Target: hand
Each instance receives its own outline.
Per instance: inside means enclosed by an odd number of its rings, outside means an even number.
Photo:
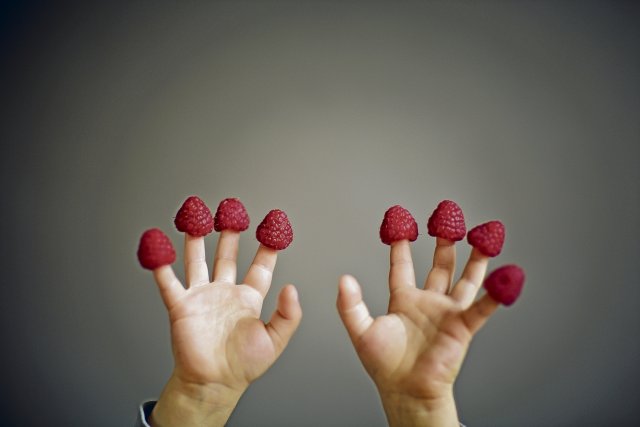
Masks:
[[[340,281],[337,305],[340,315],[361,361],[377,386],[390,426],[459,426],[453,395],[453,386],[473,336],[499,305],[487,295],[474,302],[487,268],[489,259],[474,248],[460,279],[451,291],[451,286],[455,269],[455,247],[453,242],[438,238],[432,267],[423,289],[417,288],[409,244],[407,240],[396,242],[391,245],[389,282],[390,298],[387,314],[373,320],[362,298],[361,288],[352,276],[343,276]]]
[[[224,230],[220,235],[215,257],[212,279],[210,284],[205,254],[204,238],[185,235],[184,261],[187,289],[182,286],[169,265],[154,270],[154,276],[168,311],[171,327],[172,348],[175,363],[174,370],[151,415],[152,426],[224,425],[244,390],[270,367],[280,355],[300,323],[302,313],[295,287],[289,284],[280,291],[276,310],[267,325],[259,319],[264,298],[269,289],[278,252],[261,244],[242,284],[236,285],[236,263],[240,233]]]

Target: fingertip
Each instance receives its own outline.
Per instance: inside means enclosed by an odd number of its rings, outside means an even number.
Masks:
[[[293,284],[288,284],[281,290],[280,295],[280,306],[287,318],[297,318],[301,317],[302,312],[299,300],[299,296],[296,288]]]
[[[348,274],[340,276],[339,287],[340,293],[351,294],[355,294],[359,293],[360,289],[359,285],[356,279],[352,276]]]
[[[350,275],[344,275],[340,277],[339,292],[337,302],[337,307],[339,311],[346,310],[355,305],[362,300],[362,296],[360,287],[356,279]]]
[[[295,306],[300,307],[299,294],[296,287],[292,284],[288,284],[283,288],[283,293],[286,299],[290,302],[294,304]]]
[[[296,288],[293,284],[289,284],[285,286],[285,291],[289,294],[289,298],[294,301],[299,302],[299,296],[298,292]]]

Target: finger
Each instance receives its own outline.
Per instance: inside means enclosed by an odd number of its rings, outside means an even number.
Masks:
[[[487,269],[489,258],[473,247],[468,261],[463,272],[462,276],[453,289],[451,293],[452,298],[462,304],[463,308],[468,308],[472,303],[479,290]]]
[[[277,259],[277,251],[261,244],[258,249],[253,261],[244,279],[244,283],[256,289],[261,294],[264,299],[270,287],[273,273]]]
[[[277,356],[281,354],[298,327],[302,317],[302,310],[300,305],[296,288],[292,285],[287,285],[280,292],[278,298],[277,307],[272,316],[266,328],[273,343]]]
[[[169,309],[184,295],[185,291],[184,287],[177,278],[171,266],[166,265],[153,270],[154,278],[159,289],[161,297],[166,307]]]
[[[424,288],[430,290],[441,293],[448,293],[452,283],[455,270],[456,256],[455,242],[439,237],[436,240],[436,247],[434,253],[432,268],[427,277]]]
[[[415,274],[412,259],[409,241],[407,240],[404,240],[391,243],[390,258],[389,287],[391,292],[404,287],[416,287]]]
[[[214,263],[212,281],[217,282],[222,282],[234,284],[236,283],[237,266],[237,258],[240,234],[239,232],[228,230],[223,230],[219,236],[218,242],[214,259]]]
[[[339,290],[337,302],[337,309],[347,331],[354,345],[359,339],[369,328],[373,324],[374,320],[371,316],[367,307],[362,298],[361,288],[354,277],[347,275],[340,277],[339,286]]]
[[[206,262],[204,237],[194,237],[185,232],[185,239],[184,262],[186,281],[188,287],[200,285],[209,283],[209,279],[208,268]]]
[[[499,305],[499,303],[491,298],[487,293],[478,300],[472,304],[469,308],[462,312],[462,318],[464,322],[471,334],[475,334],[486,322],[493,313],[495,312]]]

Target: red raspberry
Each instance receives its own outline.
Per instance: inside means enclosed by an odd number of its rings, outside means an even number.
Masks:
[[[236,198],[227,198],[220,202],[214,218],[214,227],[215,231],[219,232],[223,230],[231,230],[240,232],[244,231],[249,227],[250,219],[244,206],[240,200]]]
[[[518,265],[505,265],[493,271],[485,280],[483,285],[490,297],[499,302],[507,306],[513,304],[519,296],[522,290],[525,278],[524,272]]]
[[[213,218],[211,212],[204,202],[198,196],[190,196],[185,201],[177,213],[174,221],[175,225],[179,231],[188,233],[189,235],[199,237],[204,236],[212,232],[214,225]]]
[[[486,256],[494,257],[501,253],[505,238],[505,226],[499,221],[491,221],[477,226],[470,230],[467,236],[468,242]]]
[[[141,237],[137,253],[138,259],[143,268],[153,270],[159,267],[172,264],[176,258],[175,250],[169,238],[160,230],[155,227],[144,232]]]
[[[269,212],[258,226],[256,230],[256,237],[259,242],[265,246],[277,250],[281,250],[287,248],[293,240],[293,231],[288,218],[285,212],[278,209],[274,209]]]
[[[396,241],[404,240],[415,241],[418,235],[418,227],[414,218],[408,210],[398,205],[394,205],[388,209],[385,213],[383,221],[380,227],[380,237],[383,243],[389,245]]]
[[[445,200],[440,202],[428,220],[428,235],[443,238],[452,241],[460,241],[466,236],[466,229],[464,217],[462,209],[454,202],[449,200]]]

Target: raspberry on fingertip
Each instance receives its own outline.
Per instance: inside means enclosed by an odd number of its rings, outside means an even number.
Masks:
[[[240,232],[244,231],[250,226],[250,220],[247,212],[241,201],[237,198],[228,198],[221,201],[214,216],[214,227],[215,231],[220,232],[224,230],[230,230]]]
[[[505,240],[505,226],[499,221],[495,220],[477,226],[470,230],[467,236],[468,242],[486,256],[490,257],[494,257],[500,254]]]
[[[404,240],[415,241],[418,236],[418,226],[414,218],[408,210],[398,205],[394,205],[388,209],[385,213],[379,232],[381,240],[384,244],[390,245],[394,242]]]
[[[256,230],[256,237],[259,242],[265,246],[277,250],[282,250],[288,247],[293,240],[293,231],[289,220],[285,212],[278,209],[274,209],[269,212],[258,226]]]
[[[461,240],[466,236],[466,227],[463,212],[459,205],[452,201],[448,200],[443,200],[438,205],[431,215],[428,220],[428,233],[430,236],[443,238],[453,242]]]
[[[511,265],[501,266],[489,274],[485,280],[483,285],[490,297],[506,306],[510,306],[517,300],[521,293],[525,279],[525,274],[523,269],[516,265]]]
[[[152,228],[144,232],[141,237],[137,253],[138,259],[143,268],[153,270],[162,266],[172,264],[176,258],[176,253],[170,240],[159,228]]]
[[[213,231],[214,225],[213,217],[210,210],[203,200],[196,196],[190,196],[185,201],[177,213],[175,218],[174,223],[178,231],[184,232],[195,237],[201,237],[205,236]]]

